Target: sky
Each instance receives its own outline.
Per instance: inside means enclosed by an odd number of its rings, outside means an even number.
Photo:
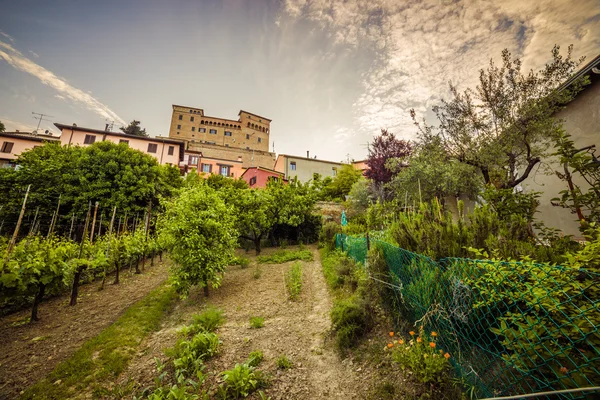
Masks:
[[[275,0],[117,1],[59,0],[51,1],[2,1],[0,17],[0,119],[9,131],[35,129],[38,122],[32,112],[46,114],[39,128],[59,134],[53,122],[103,129],[106,123],[114,122],[114,131],[135,118],[153,136],[167,136],[173,103],[205,109],[205,115],[235,119],[240,108],[271,119],[271,147],[278,153],[302,155],[308,150],[319,158],[336,161],[366,158],[368,142],[384,128],[404,139],[415,139],[416,131],[409,114],[410,108],[434,123],[431,108],[449,95],[449,81],[462,89],[476,86],[479,70],[486,67],[491,59],[498,61],[504,47],[523,60],[525,69],[542,67],[555,43],[564,50],[573,43],[575,57],[586,56],[589,61],[600,53],[600,0],[526,0],[462,1],[440,0]]]

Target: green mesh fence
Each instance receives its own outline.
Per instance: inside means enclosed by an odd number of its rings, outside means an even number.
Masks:
[[[389,300],[402,318],[411,322],[421,321],[427,331],[437,331],[439,347],[452,354],[451,361],[458,375],[477,388],[480,397],[502,396],[600,385],[600,275],[587,271],[543,264],[448,258],[437,261],[378,240],[370,240],[370,246],[381,248],[389,271],[389,282],[397,287]],[[335,238],[337,246],[358,262],[366,265],[368,239],[340,235]],[[571,399],[598,398],[597,394],[565,394],[552,398]]]

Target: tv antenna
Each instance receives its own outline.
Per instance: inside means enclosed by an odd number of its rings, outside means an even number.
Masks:
[[[53,116],[41,113],[31,112],[35,115],[31,118],[38,120],[38,124],[36,129],[35,132],[36,133],[38,132],[41,122],[44,121],[50,122],[52,121],[44,118],[47,117],[54,118]]]
[[[110,132],[112,132],[114,126],[114,122],[113,120],[105,119],[106,124],[105,127],[105,131]]]

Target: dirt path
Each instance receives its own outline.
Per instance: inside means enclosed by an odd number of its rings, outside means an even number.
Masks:
[[[0,319],[0,399],[15,399],[22,390],[38,381],[53,369],[56,365],[70,356],[88,339],[95,336],[114,321],[131,305],[143,297],[165,280],[168,276],[168,267],[157,262],[153,267],[146,266],[146,270],[140,275],[130,275],[127,269],[122,275],[122,279],[119,285],[106,284],[104,291],[97,291],[100,283],[96,282],[80,287],[78,306],[68,307],[69,296],[61,296],[42,303],[39,312],[40,321],[34,324],[22,323],[30,316],[30,310],[24,310]]]
[[[303,285],[301,298],[294,302],[289,301],[284,282],[284,274],[291,264],[261,265],[262,274],[259,279],[253,278],[256,270],[254,261],[248,269],[232,267],[226,272],[222,287],[211,292],[209,304],[225,310],[226,322],[217,332],[223,344],[220,354],[208,362],[205,370],[210,372],[207,381],[214,388],[218,383],[218,373],[233,368],[236,363],[244,362],[251,351],[260,350],[264,353],[264,360],[258,368],[272,375],[271,386],[264,392],[273,399],[362,399],[368,383],[358,376],[360,368],[349,361],[342,361],[328,340],[331,323],[329,316],[331,301],[322,272],[318,251],[313,246],[315,261],[303,263]],[[207,300],[197,293],[175,309],[162,329],[149,337],[142,346],[129,368],[119,379],[122,384],[133,378],[141,388],[150,385],[155,375],[153,357],[164,359],[164,349],[173,346],[176,340],[176,329],[190,321],[192,315],[201,311]],[[284,371],[276,368],[276,359],[284,354],[293,362],[293,368]],[[250,329],[249,320],[252,316],[264,317],[264,328]],[[272,250],[268,249],[262,254],[269,254]]]

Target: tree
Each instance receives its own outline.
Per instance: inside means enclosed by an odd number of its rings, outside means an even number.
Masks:
[[[148,137],[148,135],[145,129],[141,129],[140,126],[140,121],[133,120],[127,127],[121,127],[120,130],[126,134],[136,136],[141,136]]]
[[[369,188],[369,184],[368,180],[361,176],[353,185],[350,190],[348,194],[349,197],[347,202],[349,210],[351,215],[360,215],[365,214],[371,204],[371,197]]]
[[[2,122],[1,120],[0,123],[0,133],[3,132],[5,132],[5,126]]]
[[[337,175],[333,179],[330,184],[325,187],[325,190],[330,198],[344,200],[346,195],[349,193],[353,185],[362,177],[362,173],[350,164],[345,164],[337,171]]]
[[[419,129],[421,137],[427,139],[431,136],[438,136],[445,151],[451,159],[475,167],[481,175],[485,183],[500,189],[514,188],[526,179],[534,169],[548,153],[553,139],[561,131],[562,123],[552,116],[565,105],[582,86],[578,83],[566,88],[561,88],[561,84],[571,77],[579,63],[571,59],[572,46],[564,59],[560,54],[559,47],[555,46],[552,51],[552,60],[539,71],[522,72],[522,62],[505,49],[502,53],[502,65],[497,67],[491,60],[488,68],[480,71],[479,84],[474,90],[470,88],[461,93],[455,86],[450,85],[451,99],[433,108],[439,121],[439,127],[435,128],[417,123],[413,109],[411,115]]]
[[[440,137],[429,137],[427,141],[420,142],[411,156],[406,160],[398,160],[395,165],[387,165],[397,173],[389,184],[395,195],[398,204],[406,206],[405,202],[422,201],[428,203],[435,198],[441,201],[448,196],[467,195],[471,198],[475,198],[482,186],[483,182],[477,174],[475,167],[451,159],[443,148]]]
[[[187,295],[192,286],[200,285],[208,296],[208,284],[215,288],[220,286],[223,272],[233,258],[238,233],[235,228],[235,218],[230,207],[226,205],[217,192],[205,184],[183,189],[179,196],[164,204],[166,210],[164,214],[159,220],[158,227],[160,239],[170,251],[170,256],[176,264],[172,269],[174,286],[180,294]]]
[[[271,231],[275,223],[272,213],[270,209],[273,203],[272,195],[265,190],[258,190],[246,189],[238,192],[235,201],[235,213],[237,217],[236,225],[241,239],[249,240],[254,244],[256,255],[259,255],[261,251],[261,242]]]
[[[374,138],[373,142],[369,144],[368,155],[366,162],[368,167],[365,176],[378,184],[389,182],[393,176],[393,172],[387,168],[386,164],[390,159],[397,158],[404,158],[411,154],[412,149],[412,145],[407,141],[396,138],[394,134],[382,128],[381,135]]]

